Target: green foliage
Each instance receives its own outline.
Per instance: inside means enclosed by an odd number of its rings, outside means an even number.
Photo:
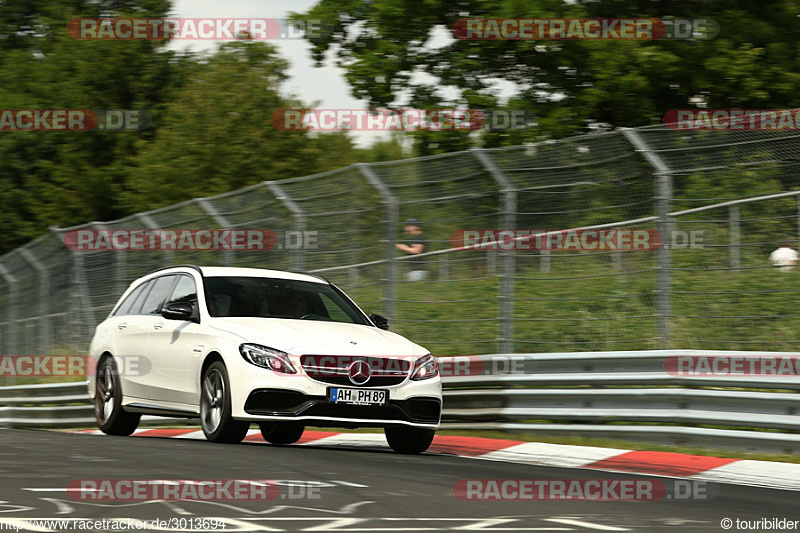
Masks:
[[[172,93],[154,139],[140,143],[125,195],[127,210],[134,211],[167,205],[194,197],[213,195],[262,181],[301,176],[346,165],[352,162],[350,141],[341,134],[312,136],[303,132],[279,131],[271,125],[270,118],[277,110],[301,107],[301,102],[283,97],[278,90],[289,64],[278,56],[273,45],[257,42],[236,42],[223,45],[211,57],[196,57],[186,72],[182,85]]]
[[[95,17],[107,13],[104,3],[85,1],[43,0],[38,2],[18,1],[0,3],[0,98],[3,109],[145,109],[157,119],[163,100],[163,86],[170,83],[174,72],[171,53],[164,51],[164,42],[148,41],[110,42],[77,41],[66,35],[66,21],[80,16]],[[50,224],[68,225],[89,220],[116,218],[126,213],[119,207],[118,196],[124,187],[125,165],[133,150],[134,134],[55,132],[1,132],[0,137],[0,190],[8,193],[0,195],[0,211],[10,230],[0,235],[0,252],[40,235]],[[140,16],[165,16],[170,5],[166,1],[144,0],[140,2],[116,2],[119,15],[135,12]]]
[[[322,0],[296,19],[322,20],[324,32],[310,38],[314,59],[320,63],[328,51],[334,50],[356,97],[367,100],[372,106],[389,106],[407,99],[411,107],[455,105],[484,109],[527,109],[539,115],[539,127],[527,130],[490,132],[477,141],[487,146],[512,145],[545,137],[560,137],[583,131],[593,123],[630,127],[658,123],[669,109],[694,108],[693,97],[702,97],[710,108],[782,108],[795,106],[800,84],[800,64],[797,34],[797,1],[789,0],[772,1],[768,7],[752,0],[685,2],[614,0],[567,2],[556,0],[469,0],[458,2],[446,0]],[[709,40],[587,41],[574,40],[534,41],[473,41],[453,39],[435,48],[424,46],[436,30],[452,34],[453,22],[464,17],[573,18],[662,18],[666,17],[713,19],[721,26],[718,37]],[[463,148],[469,142],[462,133],[420,132],[419,148],[421,155]],[[520,94],[505,104],[498,103],[496,80],[517,84]],[[437,88],[450,87],[459,93],[452,102]],[[412,83],[412,75],[420,72],[436,78]],[[361,30],[356,33],[348,30],[354,23]]]
[[[396,160],[408,158],[413,156],[412,152],[404,148],[402,141],[402,137],[396,135],[387,140],[376,142],[367,148],[356,149],[355,156],[357,162],[369,163]]]
[[[0,220],[7,230],[0,234],[0,254],[42,234],[50,226],[69,226],[95,220],[106,221],[196,197],[220,193],[262,181],[295,177],[346,166],[364,157],[375,161],[402,156],[402,150],[390,143],[370,151],[357,151],[344,133],[314,135],[303,132],[280,132],[269,121],[277,109],[307,107],[304,103],[281,92],[288,65],[269,43],[238,41],[224,45],[210,55],[180,54],[167,50],[165,41],[90,41],[73,39],[66,34],[67,21],[77,17],[137,16],[164,17],[172,7],[168,0],[132,0],[105,2],[83,0],[0,1],[0,105],[5,109],[140,109],[153,117],[150,129],[140,132],[0,132]]]

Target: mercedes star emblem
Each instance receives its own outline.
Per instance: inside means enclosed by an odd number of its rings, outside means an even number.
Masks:
[[[371,378],[371,369],[368,363],[363,360],[357,360],[350,364],[348,370],[349,380],[356,385],[363,385]]]

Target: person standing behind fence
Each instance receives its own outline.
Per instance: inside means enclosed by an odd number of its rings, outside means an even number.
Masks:
[[[789,272],[793,270],[798,263],[798,252],[792,248],[792,241],[786,240],[783,245],[772,252],[769,257],[770,261],[783,272]]]
[[[405,238],[404,242],[396,243],[396,248],[404,252],[409,255],[417,255],[426,251],[426,240],[421,228],[421,222],[417,219],[412,218],[405,221]],[[428,275],[425,258],[415,258],[404,262],[408,263],[410,270],[405,277],[409,281],[420,281],[425,279]]]

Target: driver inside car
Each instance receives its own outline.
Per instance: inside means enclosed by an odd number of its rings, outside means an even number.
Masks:
[[[272,303],[270,307],[271,315],[284,318],[298,319],[304,315],[304,303],[302,298],[293,291],[289,291],[280,294]]]

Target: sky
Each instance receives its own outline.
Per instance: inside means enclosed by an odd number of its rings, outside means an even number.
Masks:
[[[367,109],[366,103],[352,97],[344,76],[344,71],[338,68],[330,62],[321,68],[315,68],[310,53],[311,46],[303,39],[276,39],[269,41],[278,48],[282,56],[290,62],[289,80],[283,87],[283,94],[296,96],[305,103],[319,102],[321,108],[334,109]],[[266,1],[242,0],[174,0],[173,16],[183,18],[263,18],[283,19],[287,18],[289,11],[304,12],[311,8],[318,0],[270,0]],[[212,50],[220,43],[215,41],[174,41],[173,48],[179,49]],[[377,139],[386,138],[386,134],[370,132],[351,132],[350,134],[358,146],[363,147],[370,145]]]

